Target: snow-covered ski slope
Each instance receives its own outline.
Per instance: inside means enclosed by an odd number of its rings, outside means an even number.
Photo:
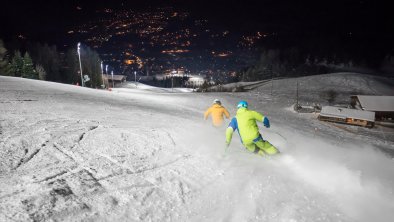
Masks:
[[[0,77],[0,221],[235,221],[391,221],[394,217],[394,162],[392,152],[394,148],[394,130],[378,126],[372,129],[319,122],[314,114],[297,114],[290,108],[295,101],[296,84],[298,80],[300,101],[304,103],[318,102],[322,104],[326,101],[326,92],[333,88],[337,93],[333,103],[341,104],[354,92],[381,95],[394,95],[392,80],[354,74],[337,74],[277,80],[245,93],[183,93],[141,88],[115,89],[111,92],[55,83],[9,77]],[[203,121],[203,112],[218,97],[234,116],[236,103],[242,98],[250,102],[250,108],[264,113],[271,121],[271,129],[260,128],[262,135],[281,150],[281,154],[271,158],[264,158],[245,152],[236,134],[228,151],[224,153],[224,129],[214,129],[208,121]]]

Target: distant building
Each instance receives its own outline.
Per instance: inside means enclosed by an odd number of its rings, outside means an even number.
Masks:
[[[348,124],[361,126],[368,127],[373,127],[375,123],[375,114],[374,112],[358,110],[356,109],[352,109],[330,106],[324,106],[321,111],[318,117],[319,120],[332,122]]]
[[[165,80],[167,77],[167,75],[163,74],[158,74],[154,75],[154,77],[155,79],[160,81],[161,80]]]
[[[185,86],[194,88],[195,87],[200,87],[206,80],[204,75],[186,74],[179,72],[178,73],[174,73],[173,75],[167,73],[163,74],[157,74],[149,78],[144,78],[144,80],[151,80],[150,78],[154,79],[153,78],[153,77],[157,80],[165,80],[166,78],[168,79],[172,77],[182,77],[187,78],[187,81],[185,82]]]
[[[141,82],[146,82],[153,81],[154,78],[158,79],[154,76],[140,76],[139,79]]]
[[[126,82],[126,80],[127,76],[123,75],[108,75],[104,74],[103,77],[104,77],[104,81],[108,83],[108,87],[111,88],[112,88],[112,82],[114,83],[113,85],[115,86],[120,84]]]
[[[353,95],[355,96],[351,96],[351,104],[354,108],[362,110],[375,112],[375,116],[376,120],[389,121],[393,121],[394,119],[394,96],[377,96],[357,95]]]
[[[203,85],[203,84],[205,80],[203,76],[197,75],[189,75],[189,78],[187,82],[186,83],[187,85],[192,86],[198,87]]]
[[[182,77],[187,75],[183,69],[178,69],[174,70],[168,70],[164,73],[168,76],[178,77]]]

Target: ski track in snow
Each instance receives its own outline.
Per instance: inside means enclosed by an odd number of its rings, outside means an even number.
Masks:
[[[390,150],[393,146],[394,136],[390,130],[383,134],[385,140],[381,141],[382,130],[371,130],[354,127],[335,127],[331,124],[318,122],[309,115],[300,115],[286,110],[293,102],[285,92],[274,91],[275,97],[269,96],[270,84],[263,86],[261,90],[247,93],[198,94],[146,92],[142,90],[122,89],[109,92],[53,83],[6,77],[0,77],[0,221],[235,221],[390,221],[394,216],[394,160],[374,147]],[[253,109],[258,109],[271,118],[272,129],[261,129],[262,135],[280,149],[283,154],[265,159],[243,150],[236,134],[228,151],[224,152],[224,129],[213,129],[202,117],[204,111],[217,96],[232,114],[236,113],[234,105],[240,99],[248,99]],[[346,86],[352,85],[351,78],[346,78]]]

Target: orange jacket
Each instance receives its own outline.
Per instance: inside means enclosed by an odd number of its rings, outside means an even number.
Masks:
[[[212,122],[214,126],[221,126],[223,122],[223,115],[225,115],[227,119],[230,117],[229,112],[222,106],[218,104],[214,104],[209,108],[208,108],[206,112],[204,114],[204,119],[206,120],[211,113],[212,117]]]

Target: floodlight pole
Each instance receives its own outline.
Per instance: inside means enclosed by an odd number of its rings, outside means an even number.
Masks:
[[[113,73],[113,69],[111,72],[112,78],[112,83],[113,87],[111,88],[114,88]]]
[[[80,43],[79,41],[77,49],[79,58],[80,67],[81,79],[81,83],[82,87],[84,87],[84,83],[82,69],[81,61],[80,52]]]
[[[134,71],[135,79],[135,86],[137,87],[136,74],[138,72]]]
[[[106,69],[107,83],[109,89],[109,85],[108,74],[108,65],[106,65]]]
[[[173,80],[174,74],[178,71],[173,70],[171,73],[171,83],[172,93],[173,91]]]
[[[102,77],[103,87],[105,88],[104,78],[103,74],[104,75],[103,65],[103,61],[101,61],[101,65]]]

